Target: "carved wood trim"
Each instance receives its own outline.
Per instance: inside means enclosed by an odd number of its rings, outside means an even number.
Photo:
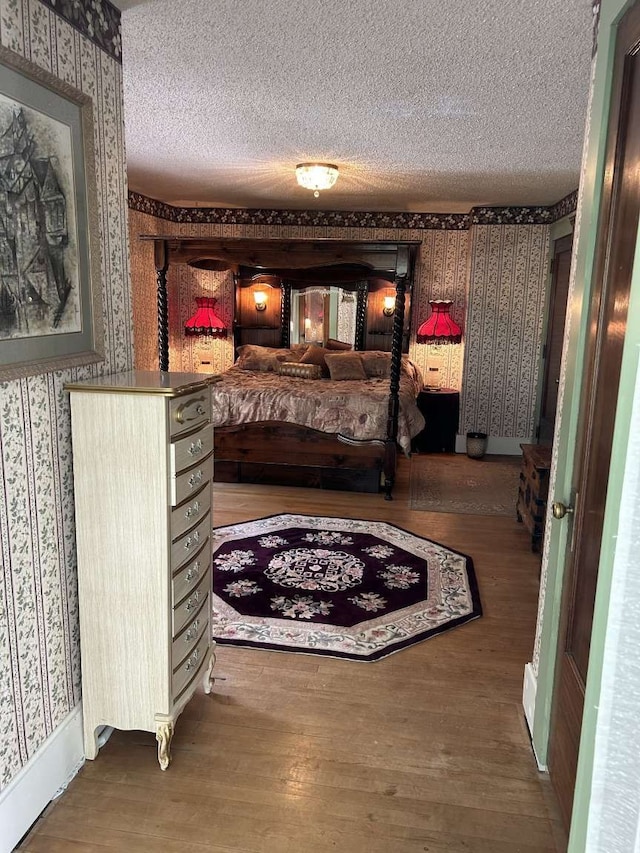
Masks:
[[[368,285],[366,281],[361,281],[357,283],[357,298],[355,328],[355,349],[360,351],[365,349],[366,331],[367,304],[368,300]]]
[[[159,367],[160,371],[169,371],[169,336],[168,313],[167,274],[169,263],[169,250],[166,240],[156,240],[154,246],[154,262],[156,270],[157,284],[158,339],[158,345]]]

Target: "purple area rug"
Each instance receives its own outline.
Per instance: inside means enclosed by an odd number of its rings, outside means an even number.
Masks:
[[[385,522],[286,514],[213,529],[213,577],[212,636],[220,643],[373,661],[482,615],[481,607],[471,558]]]

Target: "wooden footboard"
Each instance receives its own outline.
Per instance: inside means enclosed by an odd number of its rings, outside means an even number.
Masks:
[[[390,496],[396,465],[395,444],[390,448],[389,443],[381,440],[359,441],[284,422],[259,422],[237,426],[215,427],[214,432],[214,480],[221,482],[246,482],[301,486],[364,492],[380,492],[383,479],[385,492]]]

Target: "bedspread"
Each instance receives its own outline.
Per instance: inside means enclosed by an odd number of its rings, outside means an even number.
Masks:
[[[389,379],[374,378],[363,380],[333,381],[329,379],[311,380],[278,375],[272,372],[256,372],[233,367],[211,386],[212,400],[212,420],[214,426],[228,426],[261,421],[286,421],[321,431],[358,439],[386,439],[389,393]],[[416,404],[416,397],[422,387],[418,372],[403,367],[400,380],[398,429],[397,442],[407,455],[411,448],[411,439],[423,429],[425,421]]]

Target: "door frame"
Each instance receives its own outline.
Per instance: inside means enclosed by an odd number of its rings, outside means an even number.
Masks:
[[[601,0],[598,49],[593,70],[573,252],[565,342],[553,455],[550,490],[554,499],[569,503],[573,469],[573,451],[577,433],[590,292],[593,273],[599,212],[604,180],[604,167],[617,22],[634,0]],[[636,250],[630,304],[617,407],[602,542],[578,769],[569,847],[569,853],[578,853],[585,849],[594,759],[594,749],[603,664],[622,487],[624,481],[640,341],[640,250]],[[546,766],[565,555],[571,530],[569,524],[550,520],[546,527],[541,576],[541,590],[534,658],[525,671],[525,705],[535,753],[540,767]]]
[[[552,286],[554,273],[551,267],[551,262],[554,256],[555,243],[559,240],[570,235],[575,241],[574,226],[576,217],[574,213],[570,213],[550,225],[549,242],[549,268],[547,273],[543,328],[541,340],[546,342],[550,320],[550,313],[552,298]],[[544,376],[546,368],[545,359],[541,348],[538,363],[538,384],[536,390],[536,398],[534,412],[534,424],[539,425],[543,396]]]
[[[546,286],[545,316],[542,333],[543,347],[540,356],[538,376],[539,374],[534,420],[536,427],[536,436],[539,440],[541,416],[545,393],[548,374],[549,346],[549,335],[557,292],[556,280],[557,272],[555,268],[556,250],[558,243],[571,237],[571,248],[573,247],[575,214],[569,214],[551,225],[550,229],[549,252],[549,269]]]

